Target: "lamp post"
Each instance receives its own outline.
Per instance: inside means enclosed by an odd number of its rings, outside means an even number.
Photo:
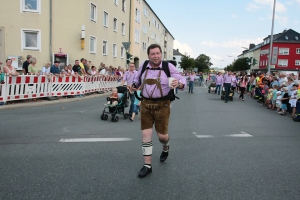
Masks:
[[[275,14],[276,0],[274,0],[273,9],[272,23],[271,34],[270,43],[270,47],[268,61],[268,72],[270,75],[270,68],[272,56],[273,44],[273,38],[274,22]]]

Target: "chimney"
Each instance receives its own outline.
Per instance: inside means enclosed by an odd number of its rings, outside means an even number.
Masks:
[[[179,52],[179,49],[176,50]]]

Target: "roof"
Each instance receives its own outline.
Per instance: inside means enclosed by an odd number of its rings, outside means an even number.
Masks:
[[[296,43],[300,43],[300,34],[297,32],[291,29],[287,30],[285,30],[281,33],[280,33],[273,35],[273,41],[275,42],[279,42],[292,43],[290,42]],[[270,34],[269,36],[264,39],[266,39],[270,37]]]
[[[184,55],[180,53],[179,50],[180,49],[173,49],[173,54],[174,56],[177,55],[183,56]]]
[[[146,1],[147,0],[144,0],[145,4],[149,7],[152,12],[157,18],[160,22],[165,28],[167,32],[171,35],[174,40],[175,40],[175,39],[168,29],[166,27],[159,18],[150,6]]]

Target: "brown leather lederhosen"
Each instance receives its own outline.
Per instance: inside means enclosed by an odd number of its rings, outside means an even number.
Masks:
[[[151,94],[147,91],[147,88],[145,88],[145,92],[149,95],[147,99],[142,97],[141,108],[141,128],[142,130],[152,128],[154,123],[155,123],[155,128],[158,133],[163,134],[167,134],[168,132],[168,126],[170,111],[170,100],[159,100],[160,98],[153,98],[153,94],[156,89],[160,89],[161,98],[163,97],[162,87],[160,82],[161,70],[159,71],[158,78],[156,79],[147,79],[148,70],[147,68],[141,87],[141,95],[143,92],[144,86],[145,84],[149,85],[153,85],[155,84],[156,86]]]

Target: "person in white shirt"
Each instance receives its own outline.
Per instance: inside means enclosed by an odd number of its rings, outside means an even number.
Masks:
[[[45,66],[42,67],[41,75],[46,75],[50,74],[50,70],[51,62],[47,62],[46,61]]]

